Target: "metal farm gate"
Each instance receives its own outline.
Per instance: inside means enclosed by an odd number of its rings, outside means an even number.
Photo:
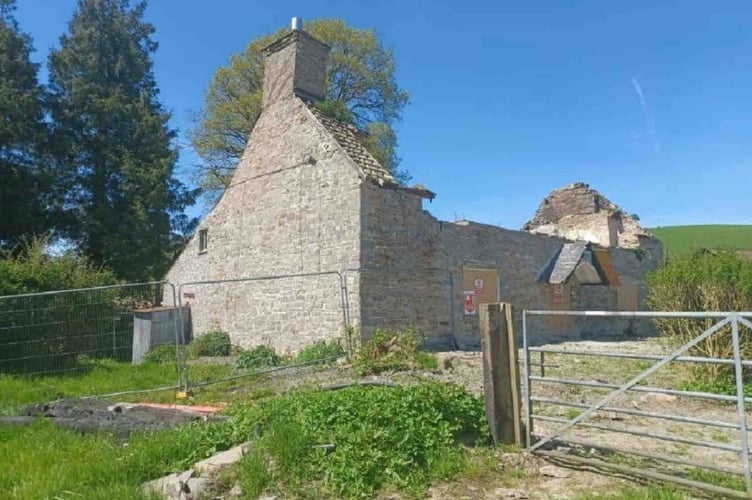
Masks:
[[[732,498],[752,498],[747,415],[752,398],[745,396],[744,377],[749,377],[752,364],[745,349],[752,343],[752,313],[690,312],[530,311],[523,311],[524,377],[524,401],[527,450],[554,460],[605,469],[655,482],[671,482]],[[642,344],[660,348],[662,344],[654,339],[622,343],[624,349],[614,349],[608,341],[580,341],[532,346],[536,336],[536,323],[552,321],[556,317],[583,322],[660,321],[683,321],[686,326],[696,326],[696,336],[671,352],[647,353],[640,350]],[[685,375],[694,367],[717,366],[727,382],[723,387],[706,386],[692,387]],[[729,358],[696,356],[698,347],[707,346],[709,342],[725,346]]]

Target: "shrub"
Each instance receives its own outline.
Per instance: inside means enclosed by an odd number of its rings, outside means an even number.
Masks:
[[[113,332],[116,327],[128,330],[129,320],[118,314],[125,309],[123,296],[136,294],[138,290],[109,289],[105,290],[7,298],[0,300],[0,329],[5,346],[0,354],[0,372],[41,374],[62,370],[84,369],[76,362],[77,354],[88,353],[94,357],[109,356],[130,357],[130,345],[113,347]],[[0,295],[31,294],[37,292],[83,288],[117,283],[113,273],[94,267],[84,259],[69,252],[55,257],[47,252],[48,240],[44,238],[30,238],[13,252],[0,255]]]
[[[689,256],[670,259],[648,276],[649,293],[647,299],[649,307],[657,311],[746,311],[752,309],[752,263],[729,250],[714,252],[696,252]],[[654,322],[662,337],[673,347],[685,344],[713,325],[718,320],[712,319],[659,319]],[[692,349],[692,353],[703,356],[721,358],[731,358],[733,353],[730,327],[725,327]],[[715,380],[731,375],[733,367],[728,365],[705,364],[692,364],[695,375]],[[743,358],[748,358],[752,353],[752,336],[746,328],[739,328]]]
[[[154,348],[145,354],[143,360],[143,362],[164,364],[165,363],[176,363],[176,349],[174,344],[165,344],[165,345],[161,345]]]
[[[212,357],[229,356],[232,352],[232,346],[229,333],[219,330],[208,331],[200,335],[187,346],[187,353],[188,357],[193,359],[204,356]]]
[[[69,252],[54,256],[46,252],[50,242],[47,237],[33,237],[27,239],[12,253],[6,253],[0,254],[0,296],[72,289],[115,284],[117,281],[114,274],[104,269],[94,267],[86,259]]]
[[[302,348],[298,353],[295,359],[295,363],[323,363],[333,361],[333,358],[343,356],[345,351],[337,340],[329,342],[322,340]]]
[[[272,347],[260,345],[252,349],[241,353],[236,360],[236,366],[240,369],[247,369],[251,370],[267,368],[279,366],[283,359],[278,355]]]
[[[432,354],[419,351],[420,338],[412,329],[400,330],[376,329],[373,336],[358,352],[355,357],[354,367],[356,372],[362,375],[369,374],[377,374],[386,371],[399,371],[417,368],[434,368],[439,364]]]
[[[261,436],[240,463],[240,474],[244,493],[253,498],[266,488],[282,489],[283,496],[298,497],[301,490],[307,489],[309,498],[371,498],[377,490],[392,486],[417,494],[421,493],[428,482],[448,478],[461,471],[466,458],[461,442],[477,443],[488,442],[488,432],[482,400],[470,394],[460,386],[427,382],[415,386],[390,388],[380,387],[351,387],[337,391],[292,391],[279,397],[259,402],[255,405],[231,407],[228,412],[238,432],[251,434],[252,429],[260,428]]]

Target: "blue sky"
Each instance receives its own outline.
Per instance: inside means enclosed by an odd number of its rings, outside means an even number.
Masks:
[[[160,47],[155,57],[155,71],[165,105],[174,113],[173,124],[183,135],[192,127],[192,114],[199,109],[212,73],[255,37],[288,24],[291,16],[307,18],[337,17],[356,27],[376,29],[383,43],[395,52],[398,83],[410,93],[411,101],[398,128],[402,165],[420,182],[439,194],[426,208],[441,219],[465,218],[516,229],[529,219],[547,192],[577,180],[586,182],[627,211],[637,213],[645,226],[712,223],[752,224],[752,28],[752,2],[746,0],[715,2],[689,0],[612,2],[593,0],[566,2],[558,0],[517,2],[493,0],[440,1],[406,0],[357,2],[218,0],[151,0],[146,18],[156,26]],[[23,29],[34,37],[36,61],[43,62],[50,47],[56,46],[75,7],[75,0],[18,0],[17,17]],[[179,161],[184,175],[198,159],[185,149]]]

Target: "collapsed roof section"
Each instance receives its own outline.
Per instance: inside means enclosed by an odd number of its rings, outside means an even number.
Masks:
[[[570,243],[564,243],[553,256],[538,276],[537,282],[558,285],[566,284],[573,276],[579,284],[620,286],[619,279],[614,270],[606,250],[593,248],[589,242],[581,241]]]

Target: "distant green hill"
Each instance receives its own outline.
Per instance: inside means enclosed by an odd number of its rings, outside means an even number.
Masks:
[[[652,228],[648,229],[663,243],[665,253],[675,255],[689,252],[694,248],[730,248],[742,250],[752,250],[752,225],[694,225],[692,226],[676,226]]]

